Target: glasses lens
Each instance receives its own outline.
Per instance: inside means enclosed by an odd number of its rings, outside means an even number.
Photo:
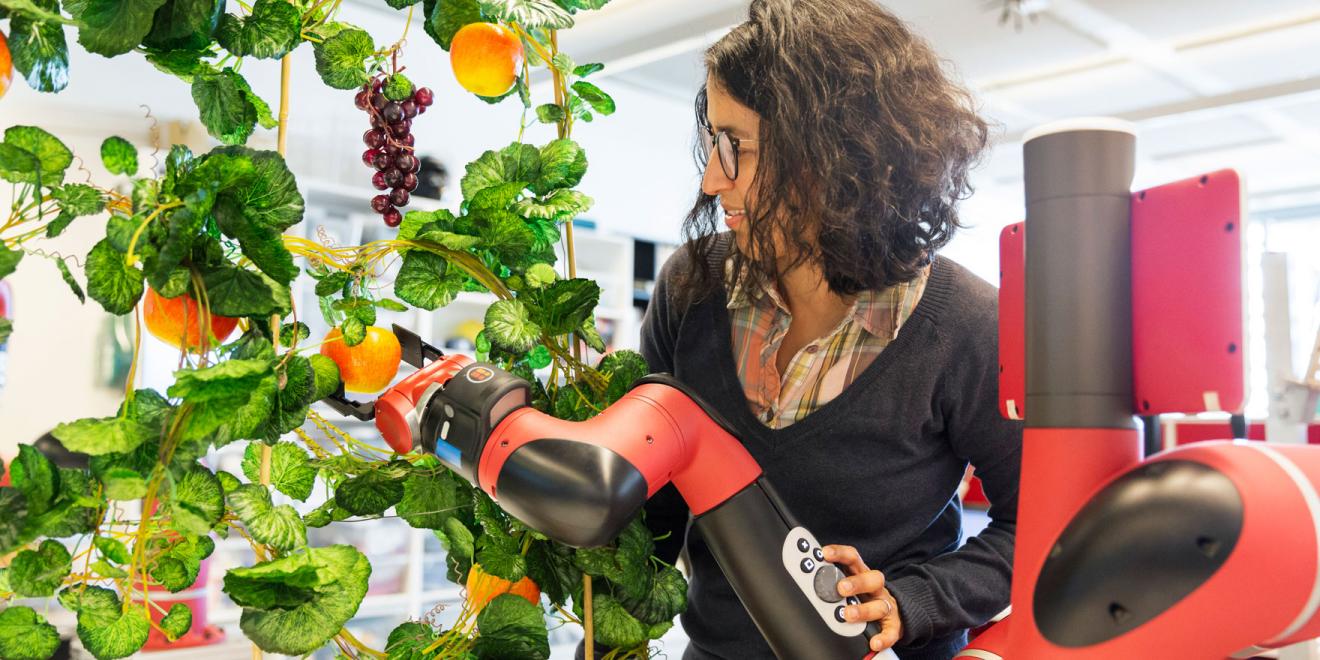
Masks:
[[[704,165],[708,163],[713,147],[713,137],[709,131],[702,131],[700,138],[700,153],[702,164]]]
[[[738,156],[737,149],[732,139],[727,133],[721,132],[716,137],[716,142],[718,146],[718,151],[722,167],[727,177],[732,180],[737,178],[738,168]]]

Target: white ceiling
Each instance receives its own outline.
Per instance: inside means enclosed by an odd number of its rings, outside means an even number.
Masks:
[[[1109,114],[1137,121],[1142,131],[1140,172],[1151,182],[1195,173],[1192,168],[1239,167],[1257,192],[1308,185],[1320,191],[1320,67],[1320,0],[1027,0],[1039,12],[1019,28],[1000,22],[1000,0],[894,0],[883,3],[926,37],[977,94],[985,114],[999,124],[998,145],[982,174],[990,182],[1020,185],[1019,136],[1032,125],[1067,116]],[[601,13],[585,15],[565,39],[579,61],[604,61],[612,83],[623,83],[688,102],[704,77],[700,53],[746,15],[746,0],[616,0]]]

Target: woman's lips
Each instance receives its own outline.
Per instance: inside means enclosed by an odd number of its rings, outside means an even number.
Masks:
[[[724,221],[727,227],[732,230],[741,225],[745,217],[745,213],[741,211],[735,212],[726,211]]]

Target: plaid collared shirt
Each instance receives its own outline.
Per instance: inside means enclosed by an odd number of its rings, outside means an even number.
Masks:
[[[732,344],[739,377],[752,411],[763,424],[772,429],[784,428],[804,418],[842,393],[874,360],[895,337],[920,300],[929,275],[929,265],[913,281],[884,289],[862,292],[841,322],[829,333],[803,346],[788,364],[784,375],[778,372],[776,358],[793,316],[772,282],[767,284],[755,295],[750,295],[740,284],[729,293],[728,306],[732,328]],[[732,279],[732,258],[725,266],[726,283]]]

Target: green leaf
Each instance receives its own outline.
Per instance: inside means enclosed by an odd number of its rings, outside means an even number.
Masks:
[[[175,383],[168,388],[167,392],[170,397],[181,398],[193,403],[202,403],[225,399],[249,392],[259,381],[273,373],[273,366],[268,360],[256,359],[232,359],[209,367],[198,369],[185,368],[174,373]]]
[[[26,550],[19,552],[10,565],[9,579],[14,592],[20,596],[35,597],[53,596],[59,587],[72,570],[71,555],[62,543],[52,540],[44,540],[37,550]]]
[[[265,487],[255,484],[247,484],[228,494],[227,500],[231,508],[247,528],[253,539],[283,551],[289,551],[306,544],[306,528],[302,519],[294,508],[288,504],[273,506],[269,492]]]
[[[496,17],[503,22],[515,22],[525,29],[569,29],[575,24],[571,14],[551,0],[480,0],[481,10],[487,15]]]
[[[315,288],[315,294],[322,297],[329,296],[341,291],[350,280],[351,274],[344,271],[335,271],[325,277],[318,282]]]
[[[324,355],[314,354],[309,359],[315,378],[315,385],[310,399],[314,402],[319,401],[333,394],[337,389],[341,378],[338,366],[334,361]]]
[[[593,621],[596,641],[603,645],[623,649],[630,649],[646,643],[648,639],[645,629],[640,622],[627,611],[614,597],[607,593],[595,593],[593,600]]]
[[[11,250],[0,243],[0,279],[4,278],[13,273],[24,256],[24,253],[20,250]]]
[[[572,84],[571,88],[598,113],[604,116],[612,114],[616,108],[614,100],[598,87],[587,81],[577,81]]]
[[[138,169],[138,155],[136,147],[131,143],[123,138],[116,136],[112,136],[103,141],[101,148],[101,155],[102,161],[109,172],[113,174],[135,175]]]
[[[77,633],[85,648],[99,660],[109,660],[126,657],[134,654],[143,646],[149,634],[150,624],[142,608],[134,607],[125,612],[117,607],[107,611],[79,612]]]
[[[350,479],[339,485],[335,492],[335,499],[338,505],[356,515],[364,516],[381,514],[387,509],[399,503],[403,497],[405,488],[403,482],[386,474],[379,470],[374,470]]]
[[[261,59],[278,59],[289,53],[301,43],[302,14],[297,7],[284,0],[257,0],[253,6],[251,14],[244,19],[228,13],[222,16],[215,35],[217,42],[235,56],[245,57],[250,56]]]
[[[8,46],[10,50],[14,67],[21,73],[31,88],[40,92],[58,93],[67,86],[69,55],[62,25],[57,22],[34,19],[22,13],[11,15]],[[49,8],[56,9],[55,2],[43,2]]]
[[[515,203],[512,210],[522,216],[532,218],[551,219],[561,223],[568,222],[590,209],[594,202],[592,198],[576,190],[566,189],[556,189],[548,196],[542,200],[526,199]]]
[[[379,308],[394,312],[401,313],[409,311],[409,307],[398,301],[388,298],[383,298],[375,301],[375,305]]]
[[[176,482],[170,500],[174,528],[186,533],[201,536],[206,535],[220,520],[224,513],[224,494],[218,478],[211,471],[201,467],[192,467]]]
[[[59,236],[71,223],[77,217],[73,214],[65,210],[61,210],[57,217],[48,224],[46,230],[46,238],[52,238]]]
[[[218,73],[202,73],[194,77],[191,89],[192,97],[199,110],[200,121],[206,126],[209,134],[224,143],[238,145],[245,143],[253,131],[257,120],[257,110],[248,98],[244,83],[240,83],[241,76],[229,67]]]
[[[8,144],[0,142],[0,176],[8,181],[18,183],[35,181],[40,169],[40,162],[35,155],[24,149]]]
[[[228,216],[226,223],[236,227],[244,219],[254,226],[278,233],[290,228],[302,221],[305,204],[294,176],[281,156],[276,151],[258,151],[242,147],[232,146],[213,150],[208,158],[219,154],[251,161],[253,170],[251,175],[220,191],[216,203],[216,217]]]
[[[170,608],[166,616],[162,618],[159,625],[169,640],[174,641],[186,634],[192,625],[192,612],[188,605],[175,602]]]
[[[328,86],[338,89],[354,89],[368,83],[369,77],[363,62],[374,54],[375,47],[370,35],[365,31],[355,28],[347,27],[320,43],[314,44],[315,64],[317,72]]]
[[[525,576],[527,568],[526,558],[520,554],[517,542],[511,536],[486,533],[477,539],[477,549],[475,559],[487,573],[515,583]]]
[[[603,353],[608,349],[602,337],[596,327],[594,316],[584,321],[583,325],[578,329],[578,335],[589,347],[598,352]]]
[[[266,610],[295,608],[306,603],[316,596],[316,587],[324,582],[333,582],[333,576],[321,574],[322,566],[315,554],[319,548],[258,564],[248,568],[233,569],[225,575],[224,590],[239,607]]]
[[[564,545],[547,542],[533,542],[527,554],[527,574],[540,588],[552,602],[562,605],[567,602],[572,593],[582,585],[582,573],[573,563],[573,549]]]
[[[312,491],[317,473],[317,469],[311,466],[309,457],[305,450],[290,442],[280,442],[272,447],[272,453],[270,475],[270,484],[281,492],[300,501],[305,501]],[[242,466],[243,473],[253,483],[260,482],[261,443],[250,443],[245,451]]]
[[[4,144],[27,152],[36,158],[40,172],[25,168],[19,172],[11,172],[7,179],[16,183],[31,183],[49,187],[62,183],[65,170],[72,164],[72,152],[57,138],[43,129],[33,126],[11,126],[4,132]],[[0,168],[8,170],[8,166],[0,162]],[[8,160],[0,156],[0,161]]]
[[[89,566],[95,574],[105,578],[124,578],[128,577],[128,573],[123,569],[113,565],[104,560],[97,560]]]
[[[346,297],[333,303],[334,309],[344,312],[347,317],[354,318],[369,326],[376,322],[376,313],[374,301],[360,297]]]
[[[304,323],[299,321],[294,323],[287,323],[282,325],[280,332],[280,340],[282,345],[289,346],[306,341],[310,336],[310,328]]]
[[[19,445],[19,454],[10,467],[11,484],[26,496],[28,512],[32,515],[40,515],[51,508],[60,489],[59,474],[54,464],[33,445]]]
[[[104,558],[116,564],[127,565],[130,561],[130,554],[125,544],[118,540],[113,538],[101,536],[97,536],[94,540],[94,545]]]
[[[548,635],[543,612],[540,607],[515,594],[501,594],[493,599],[477,616],[477,625],[481,632],[472,650],[479,657],[506,658],[517,658],[529,660],[545,660],[550,654]]]
[[[542,330],[536,323],[532,322],[527,307],[519,300],[501,300],[492,304],[486,311],[484,329],[492,344],[510,352],[519,353],[527,351],[539,341]]]
[[[555,281],[537,295],[537,312],[534,317],[544,331],[552,335],[566,334],[579,328],[591,315],[599,300],[600,288],[593,280],[581,278]]]
[[[642,623],[649,626],[672,622],[673,618],[686,611],[687,599],[687,583],[681,572],[671,566],[664,566],[653,581],[651,590],[644,598],[624,603],[628,611]]]
[[[606,65],[599,63],[590,63],[578,66],[573,70],[573,75],[577,77],[582,78],[589,76],[604,69]]]
[[[174,76],[190,85],[196,76],[203,73],[215,73],[216,69],[208,63],[202,61],[202,57],[209,55],[209,51],[183,50],[173,50],[163,51],[152,49],[146,49],[145,58],[161,72]]]
[[[414,89],[413,83],[403,74],[397,73],[388,77],[381,91],[388,100],[400,102],[410,99],[413,95]],[[416,0],[412,1],[407,4],[413,4]]]
[[[107,57],[114,57],[129,52],[143,40],[151,30],[155,11],[163,4],[165,0],[88,0],[76,11],[70,11],[83,25],[78,34],[78,40],[88,51]]]
[[[534,289],[540,289],[554,282],[558,279],[558,274],[551,265],[543,263],[538,263],[528,268],[524,274],[524,280],[528,286]]]
[[[231,317],[254,316],[260,317],[269,315],[277,311],[287,310],[290,306],[289,288],[261,274],[232,265],[225,265],[203,274],[203,281],[207,291],[212,313]]]
[[[12,322],[7,318],[0,318],[0,346],[3,346],[7,341],[12,332]]]
[[[523,182],[509,182],[488,187],[475,194],[468,202],[469,208],[474,211],[496,209],[504,209],[514,202],[521,194],[527,184]]]
[[[97,419],[91,418],[58,424],[52,433],[69,451],[84,453],[94,456],[112,453],[124,453],[132,450],[154,436],[151,429],[134,419],[118,417]]]
[[[510,211],[500,209],[480,211],[475,217],[485,247],[495,252],[504,263],[511,267],[517,267],[533,260],[537,256],[531,251],[536,242],[536,235],[526,221],[516,214]]]
[[[201,561],[210,555],[214,549],[214,543],[208,536],[182,537],[176,543],[162,538],[150,540],[148,548],[157,553],[148,571],[151,577],[172,592],[176,593],[189,588],[197,581],[200,570]]]
[[[405,480],[403,497],[396,507],[396,512],[410,525],[415,528],[442,529],[447,520],[457,514],[459,502],[459,492],[453,476],[447,471],[437,471],[430,474],[414,472]]]
[[[553,68],[565,76],[570,76],[577,65],[574,61],[567,53],[559,52],[552,57],[551,63]]]
[[[12,660],[44,660],[53,656],[60,646],[60,638],[57,630],[33,609],[25,606],[11,606],[0,613],[0,656]]]
[[[535,181],[541,174],[542,165],[540,151],[531,145],[515,142],[499,152],[488,151],[467,166],[461,184],[462,192],[465,199],[471,200],[481,191],[491,186],[518,181]]]
[[[604,357],[596,369],[610,381],[606,393],[607,403],[612,403],[616,401],[629,391],[633,383],[650,373],[649,365],[640,353],[630,350],[618,350]]]
[[[421,229],[412,240],[435,243],[451,250],[460,251],[470,250],[481,245],[483,241],[481,237],[447,231],[439,228],[439,223],[430,223]]]
[[[539,176],[531,180],[530,189],[538,195],[545,195],[556,189],[574,187],[580,182],[587,169],[587,160],[585,152],[578,144],[568,139],[557,139],[542,147],[539,153],[540,167]]]
[[[94,215],[103,211],[105,206],[105,200],[101,192],[94,187],[86,184],[73,183],[51,189],[51,197],[59,203],[62,211],[78,216]]]
[[[551,103],[547,103],[536,107],[536,114],[539,121],[545,124],[556,124],[562,122],[566,118],[566,114],[562,106]]]
[[[389,634],[385,648],[389,660],[426,660],[435,657],[434,653],[424,653],[425,649],[432,645],[438,637],[437,631],[428,624],[416,621],[408,621],[397,626]]]
[[[366,325],[359,319],[355,317],[349,316],[345,318],[340,327],[341,333],[345,344],[350,347],[359,345],[365,340],[366,334]]]
[[[446,552],[453,556],[470,563],[474,559],[475,549],[475,541],[471,531],[456,517],[451,517],[445,521],[441,540]]]
[[[462,279],[452,273],[446,261],[439,255],[421,250],[412,250],[405,256],[395,283],[394,291],[396,296],[413,306],[430,311],[450,304],[461,290]]]
[[[308,527],[319,528],[324,527],[332,522],[341,521],[351,517],[351,513],[336,504],[335,500],[332,498],[323,503],[315,509],[307,514],[303,518],[305,523]]]
[[[245,608],[240,621],[242,633],[267,652],[298,656],[307,654],[319,648],[335,635],[356,612],[366,592],[371,566],[366,557],[350,546],[338,546],[310,549],[307,553],[317,565],[317,584],[313,595],[305,602],[290,609],[261,610]],[[232,569],[225,577],[225,592],[230,593],[230,577],[253,569]],[[282,558],[269,563],[286,562],[291,558]]]
[[[195,52],[207,48],[212,41],[212,37],[225,10],[226,0],[167,0],[155,13],[151,30],[143,40],[143,45],[167,51]]]
[[[105,487],[105,496],[111,500],[134,500],[145,497],[147,489],[146,480],[137,472],[128,468],[117,467],[111,469],[101,476],[101,480]]]
[[[131,312],[143,294],[144,288],[142,271],[138,268],[126,264],[124,255],[113,248],[108,239],[102,239],[93,247],[86,260],[86,274],[88,279],[87,294],[103,306],[105,310],[111,314],[122,315]]]
[[[425,30],[443,50],[448,51],[453,38],[457,31],[467,24],[485,21],[478,0],[435,0],[427,11]]]

